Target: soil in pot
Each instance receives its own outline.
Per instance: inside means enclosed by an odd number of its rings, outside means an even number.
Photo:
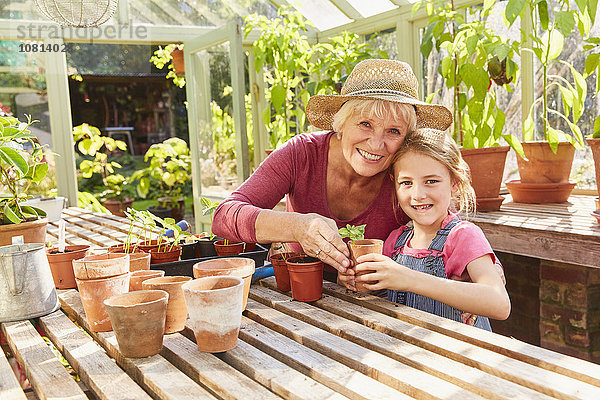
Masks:
[[[225,244],[225,240],[218,240],[214,242],[214,245],[217,255],[222,256],[227,256],[236,255],[242,253],[244,249],[244,242],[231,243]]]
[[[192,280],[192,277],[186,276],[168,276],[153,278],[143,281],[142,286],[142,290],[163,290],[169,293],[166,316],[165,330],[165,334],[178,332],[184,329],[188,313],[182,289],[183,284]]]
[[[137,271],[131,272],[129,287],[129,292],[135,291],[142,290],[142,283],[146,280],[153,278],[159,277],[163,277],[166,271],[160,270],[139,270]]]
[[[323,270],[323,263],[317,258],[305,256],[306,257],[297,257],[286,260],[289,274],[292,293],[292,297],[296,300],[304,302],[309,302],[319,300],[322,296]]]
[[[73,245],[71,246],[66,246],[63,253],[58,252],[58,248],[54,247],[46,250],[46,253],[50,267],[55,287],[59,289],[65,289],[76,288],[76,284],[72,261],[76,259],[84,258],[90,246],[88,245]]]
[[[194,278],[199,278],[211,276],[220,276],[225,275],[241,277],[244,281],[243,296],[243,309],[246,309],[247,300],[251,283],[252,275],[255,270],[255,262],[253,259],[241,257],[234,257],[230,258],[221,258],[203,261],[197,263],[193,265],[193,272]]]
[[[177,261],[180,259],[181,253],[182,250],[180,246],[173,246],[172,249],[170,245],[167,247],[167,251],[161,250],[159,253],[158,249],[154,249],[150,250],[151,260],[151,264],[156,264]]]
[[[116,295],[128,292],[130,275],[129,273],[107,278],[84,280],[76,279],[78,289],[90,328],[93,332],[102,332],[112,330],[111,321],[104,305],[104,301]]]
[[[383,240],[377,239],[365,239],[363,240],[352,240],[348,242],[348,247],[350,251],[352,263],[354,267],[357,263],[357,258],[363,255],[375,253],[376,254],[382,254]],[[364,283],[358,283],[357,281],[356,286],[357,290],[361,291],[365,291],[369,290],[364,287]],[[367,274],[373,271],[364,271],[356,276]]]
[[[200,351],[213,353],[231,350],[236,346],[241,322],[243,299],[243,280],[235,276],[213,276],[193,280],[184,284],[182,288],[190,319],[190,325],[195,335],[197,346]]]
[[[120,351],[124,357],[133,358],[148,357],[159,353],[162,347],[168,296],[167,292],[160,290],[144,290],[114,296],[103,302],[110,317]]]
[[[77,279],[97,279],[120,275],[129,272],[129,255],[116,253],[106,253],[108,254],[96,255],[90,255],[73,261],[73,266],[74,274]]]
[[[290,280],[286,260],[292,258],[300,256],[300,252],[293,252],[289,253],[278,253],[271,255],[270,260],[272,264],[276,281],[277,287],[280,291],[284,291],[287,292],[291,290]]]

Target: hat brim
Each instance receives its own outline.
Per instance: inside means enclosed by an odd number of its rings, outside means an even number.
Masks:
[[[376,100],[383,100],[397,103],[415,105],[417,119],[416,128],[431,128],[439,130],[445,130],[452,124],[453,118],[452,113],[445,106],[441,105],[427,103],[414,98],[398,94],[386,93],[373,93],[368,95],[316,95],[310,98],[306,107],[306,115],[310,123],[315,127],[326,130],[332,130],[333,117],[339,110],[344,103],[351,99]]]

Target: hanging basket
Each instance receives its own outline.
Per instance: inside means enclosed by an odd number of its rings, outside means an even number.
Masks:
[[[110,19],[116,10],[118,2],[117,0],[98,0],[94,1],[80,0],[34,0],[41,13],[46,17],[64,26],[65,25],[76,27],[91,27],[101,25]]]

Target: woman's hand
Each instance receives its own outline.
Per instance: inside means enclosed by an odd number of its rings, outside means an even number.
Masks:
[[[338,285],[342,286],[348,289],[353,291],[357,291],[356,287],[354,270],[352,268],[348,268],[345,274],[338,271],[337,280]]]
[[[360,282],[364,283],[364,287],[369,290],[391,289],[394,290],[408,290],[413,277],[413,271],[410,269],[394,261],[388,257],[380,254],[366,254],[357,259],[358,264],[354,268],[357,275],[363,273],[355,278],[356,282]]]
[[[305,252],[310,256],[316,257],[335,268],[342,274],[346,274],[346,270],[350,267],[349,252],[348,248],[338,233],[335,221],[314,213],[308,214],[297,214],[297,222],[293,227],[294,236],[296,241],[299,242]]]

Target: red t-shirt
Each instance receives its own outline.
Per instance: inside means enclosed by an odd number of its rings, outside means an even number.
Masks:
[[[286,210],[301,213],[316,213],[335,220],[338,226],[367,224],[365,233],[365,237],[385,240],[393,229],[408,221],[400,209],[397,219],[394,215],[393,202],[394,185],[391,179],[384,179],[378,195],[366,209],[351,220],[341,220],[332,215],[327,203],[326,184],[329,144],[330,139],[334,132],[303,133],[294,137],[266,158],[248,180],[222,202],[215,212],[213,220],[213,233],[227,239],[256,242],[255,222],[261,210],[274,208],[282,198],[287,195]]]
[[[466,221],[461,221],[451,230],[441,253],[444,263],[447,277],[450,278],[452,275],[461,276],[470,262],[489,253],[494,263],[501,265],[495,256],[490,245],[481,229],[473,223]],[[389,257],[393,254],[395,244],[398,238],[408,227],[405,225],[393,231],[385,241],[383,248],[383,254]],[[410,238],[406,245],[400,251],[401,254],[408,255],[418,258],[424,258],[430,254],[429,249],[415,249],[410,247]],[[453,219],[458,217],[455,214],[449,213],[442,223],[442,227],[448,224]],[[440,252],[433,250],[434,255],[439,255]]]

